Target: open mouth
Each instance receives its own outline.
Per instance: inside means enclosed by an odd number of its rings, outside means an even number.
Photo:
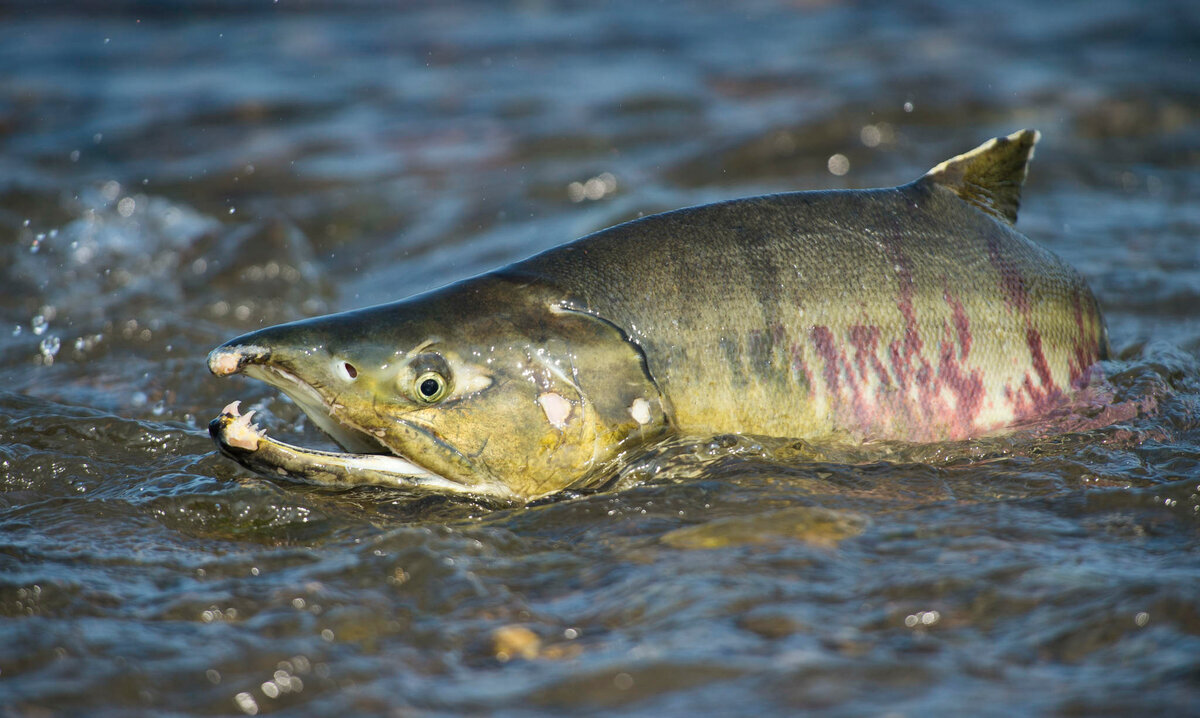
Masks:
[[[216,375],[228,375],[241,372],[279,388],[313,420],[314,424],[347,451],[341,452],[306,448],[275,439],[252,421],[254,412],[241,413],[237,401],[231,403],[209,424],[209,432],[222,453],[252,471],[266,476],[287,478],[308,483],[343,487],[367,485],[508,497],[510,493],[503,487],[485,484],[469,486],[446,478],[391,451],[366,431],[337,420],[334,409],[317,390],[287,370],[263,361],[264,350],[253,348],[216,349],[209,357],[209,366]]]
[[[337,452],[305,448],[272,438],[260,427],[252,422],[254,412],[240,413],[238,401],[228,404],[209,426],[209,431],[221,452],[251,470],[264,475],[281,476],[310,483],[339,486],[378,485],[400,488],[415,488],[462,492],[466,487],[456,482],[450,481],[395,454]]]

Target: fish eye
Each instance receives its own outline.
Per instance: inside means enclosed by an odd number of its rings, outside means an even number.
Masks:
[[[446,379],[438,372],[428,371],[419,375],[415,380],[414,385],[416,389],[417,396],[423,401],[431,404],[441,400],[446,395],[448,386]]]

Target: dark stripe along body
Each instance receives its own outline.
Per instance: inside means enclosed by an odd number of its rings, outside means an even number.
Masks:
[[[1108,347],[1099,305],[1081,276],[1063,261],[1013,229],[1016,197],[1007,213],[971,195],[965,198],[935,170],[915,183],[896,188],[859,191],[799,192],[739,200],[679,210],[614,227],[513,266],[505,275],[535,278],[562,288],[578,305],[622,327],[643,350],[652,376],[673,405],[676,425],[685,432],[738,432],[811,438],[839,435],[852,439],[943,440],[976,436],[1046,413],[1089,382]],[[1008,190],[1017,193],[1037,134],[1025,131],[948,162],[969,161],[990,146],[1021,155],[1021,170]]]

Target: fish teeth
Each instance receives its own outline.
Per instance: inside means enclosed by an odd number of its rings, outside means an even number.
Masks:
[[[236,417],[227,427],[225,431],[225,439],[229,445],[253,451],[258,448],[259,439],[266,435],[258,425],[250,423],[256,411],[252,410],[243,415],[237,415],[237,401],[230,405],[234,410],[229,414]]]
[[[235,400],[223,408],[221,413],[235,417],[240,417],[240,400]]]

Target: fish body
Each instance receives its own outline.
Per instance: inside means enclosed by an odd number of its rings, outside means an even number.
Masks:
[[[646,217],[599,232],[501,269],[405,301],[261,330],[229,342],[210,354],[210,368],[219,375],[243,371],[284,388],[343,448],[372,455],[402,457],[416,468],[371,476],[378,483],[421,485],[419,467],[427,486],[529,498],[595,480],[639,447],[666,434],[740,433],[803,438],[812,442],[891,440],[927,442],[976,437],[1045,415],[1093,382],[1108,350],[1105,326],[1096,299],[1076,270],[1014,229],[1020,190],[1038,133],[1024,130],[949,160],[909,185],[873,190],[797,192],[727,201]],[[214,420],[213,435],[224,452],[260,471],[272,447],[284,446],[257,431],[246,433],[241,450],[228,441],[236,410]]]

